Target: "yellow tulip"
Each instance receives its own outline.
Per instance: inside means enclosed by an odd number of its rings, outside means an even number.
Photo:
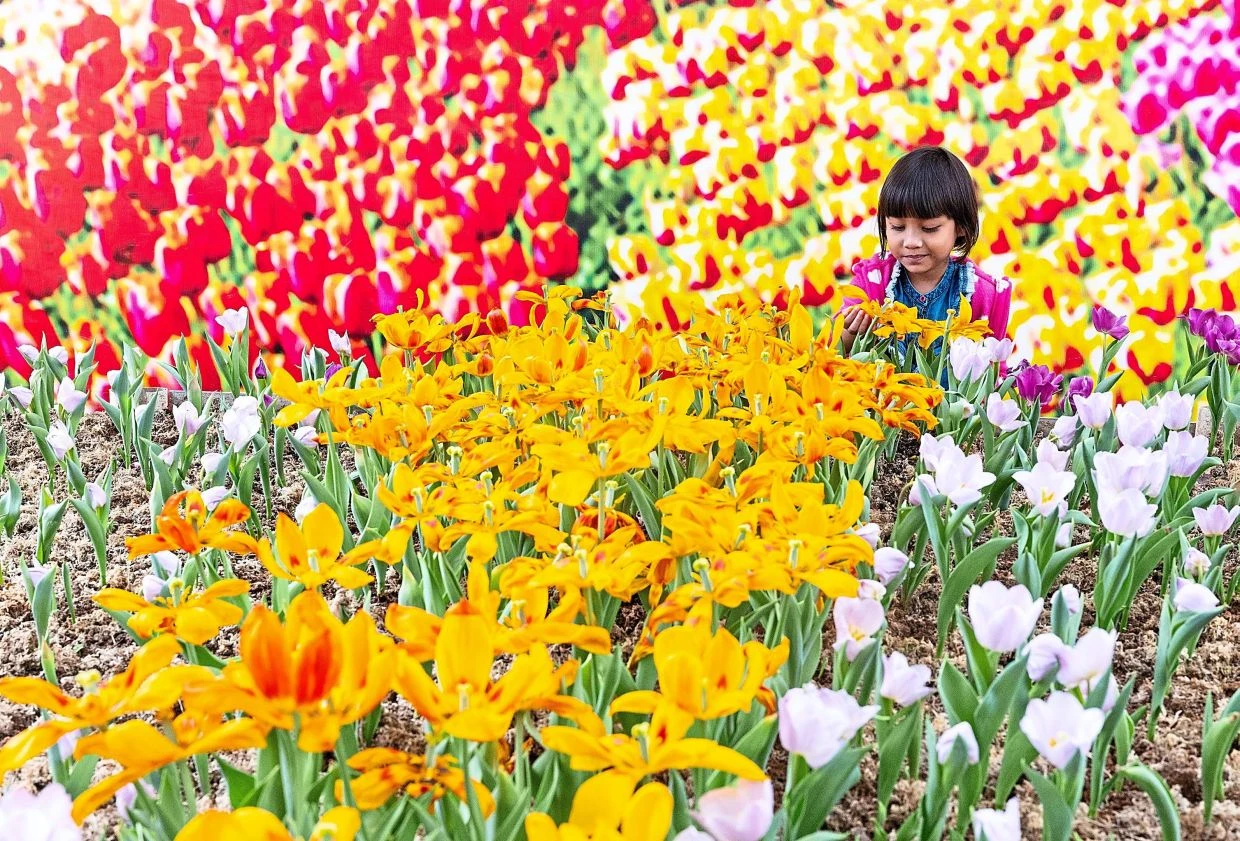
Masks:
[[[265,725],[290,731],[300,720],[299,748],[310,753],[329,749],[335,744],[340,727],[366,716],[388,695],[391,687],[394,653],[392,641],[378,631],[369,614],[361,610],[343,624],[316,591],[307,590],[296,596],[287,611],[284,623],[262,604],[254,607],[241,628],[240,659],[223,667],[222,681],[200,687],[198,703],[211,710],[242,709]]]
[[[198,667],[167,668],[169,664],[181,651],[181,645],[173,636],[162,636],[154,639],[136,651],[125,671],[96,686],[89,682],[82,697],[73,697],[44,680],[31,677],[0,677],[0,694],[15,703],[36,705],[52,716],[33,725],[9,739],[0,749],[0,775],[19,768],[32,758],[45,751],[66,734],[80,729],[104,727],[116,719],[133,713],[170,708],[181,695],[183,681],[200,673]]]
[[[613,769],[619,774],[636,779],[666,771],[703,768],[734,774],[746,779],[759,780],[766,779],[763,770],[742,754],[708,739],[684,737],[695,720],[693,716],[671,705],[660,705],[655,710],[650,722],[638,725],[632,735],[599,733],[566,726],[551,726],[543,728],[541,735],[544,746],[549,750],[568,755],[572,769],[583,771],[598,771]]]
[[[572,810],[568,822],[558,827],[550,817],[541,813],[531,813],[526,818],[525,827],[528,841],[663,841],[670,830],[674,801],[670,791],[661,783],[648,783],[635,792],[636,778],[614,773],[603,773],[586,780],[574,795]]]
[[[342,557],[344,533],[337,513],[327,503],[319,503],[306,517],[301,527],[284,513],[277,514],[274,544],[269,538],[263,538],[258,545],[257,554],[259,560],[273,577],[302,584],[307,590],[318,590],[325,582],[334,581],[342,588],[353,589],[367,586],[373,577],[354,566],[366,557],[372,546],[363,544]]]
[[[620,712],[653,713],[659,704],[670,703],[699,720],[715,719],[749,710],[757,698],[769,709],[774,705],[774,695],[763,687],[763,683],[777,672],[788,657],[789,642],[785,639],[773,650],[754,640],[742,645],[726,628],[720,628],[712,635],[708,624],[669,627],[656,635],[654,643],[654,660],[659,682],[659,691],[633,691],[620,696],[611,705],[612,715]]]
[[[556,668],[544,646],[536,646],[525,654],[517,655],[508,671],[496,681],[492,679],[494,656],[487,621],[481,616],[469,614],[452,614],[445,617],[435,645],[435,670],[437,681],[412,657],[401,657],[396,664],[395,688],[438,732],[477,742],[495,742],[504,738],[516,713],[522,710],[543,709],[576,718],[593,714],[589,706],[577,699],[560,694],[563,685],[572,681],[578,665],[574,660]]]
[[[168,498],[156,520],[156,534],[125,539],[130,559],[167,550],[179,549],[189,554],[197,554],[207,548],[214,548],[237,554],[253,554],[256,549],[255,541],[245,533],[228,530],[250,518],[250,509],[235,499],[224,499],[208,514],[200,493],[192,490],[179,492]]]
[[[141,638],[146,639],[158,634],[170,634],[193,645],[201,645],[218,635],[222,627],[237,624],[242,618],[242,609],[222,599],[247,594],[250,589],[250,582],[235,579],[223,579],[197,593],[188,592],[178,579],[170,583],[170,595],[150,602],[135,593],[113,588],[104,588],[92,600],[107,610],[132,613],[126,624]]]
[[[526,585],[509,590],[510,601],[506,613],[502,608],[501,594],[490,589],[490,579],[484,562],[477,561],[470,564],[466,598],[448,608],[445,615],[477,615],[486,620],[493,654],[522,654],[537,645],[571,644],[588,651],[605,654],[611,651],[611,634],[604,628],[578,624],[573,621],[581,609],[580,599],[562,596],[556,607],[549,610],[548,588]],[[415,607],[392,604],[387,607],[385,624],[390,633],[405,640],[403,650],[420,663],[434,659],[437,642],[444,625],[444,618]]]
[[[463,803],[468,801],[467,778],[452,756],[442,755],[428,765],[427,756],[411,754],[389,748],[369,748],[359,752],[349,759],[348,765],[360,774],[350,782],[350,788],[359,808],[363,810],[381,808],[398,790],[415,799],[430,794],[432,805],[450,791]],[[477,798],[484,815],[489,815],[495,810],[495,802],[490,792],[478,781],[468,780]],[[341,801],[344,796],[343,782],[336,781],[336,798]]]
[[[232,812],[209,810],[196,815],[176,836],[175,841],[222,841],[226,839],[244,839],[248,841],[301,841],[288,831],[275,815],[257,807],[243,807]],[[340,806],[329,810],[320,818],[307,841],[353,841],[360,828],[360,814],[350,807]]]
[[[126,784],[134,783],[157,769],[195,755],[262,747],[266,742],[266,729],[251,719],[215,720],[196,711],[187,711],[176,717],[171,724],[173,740],[146,721],[130,720],[83,738],[76,744],[75,755],[79,760],[86,756],[94,756],[118,762],[125,770],[110,775],[89,788],[74,800],[73,817],[79,823],[107,802]]]

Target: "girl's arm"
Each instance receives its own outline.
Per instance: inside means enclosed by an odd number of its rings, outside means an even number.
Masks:
[[[1005,277],[994,278],[977,268],[978,294],[975,298],[976,304],[973,315],[974,320],[986,318],[994,338],[1001,340],[1007,336],[1012,294],[1012,282]]]
[[[863,291],[869,300],[883,300],[886,287],[886,278],[890,273],[892,260],[886,259],[880,255],[858,261],[853,268],[853,286]],[[845,355],[850,353],[857,336],[867,329],[872,321],[870,317],[851,309],[865,299],[857,297],[843,298],[838,318],[842,324],[841,338]]]

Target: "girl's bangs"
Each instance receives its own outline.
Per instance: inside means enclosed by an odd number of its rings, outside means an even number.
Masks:
[[[879,213],[883,218],[905,218],[930,219],[942,216],[950,216],[950,199],[943,185],[934,186],[925,182],[913,183],[887,184],[880,194]]]

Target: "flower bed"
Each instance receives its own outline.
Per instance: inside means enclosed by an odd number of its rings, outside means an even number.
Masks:
[[[38,828],[84,820],[92,833],[119,824],[122,838],[276,837],[407,838],[418,828],[455,838],[741,838],[918,837],[1055,838],[1222,838],[1235,818],[1237,669],[1228,614],[1240,580],[1229,535],[1238,516],[1228,318],[1194,313],[1188,377],[1179,390],[1113,407],[1115,376],[1065,382],[1042,367],[1022,367],[998,378],[1011,343],[970,337],[977,325],[917,321],[887,308],[845,359],[794,298],[786,312],[727,299],[677,334],[638,324],[620,331],[570,291],[530,302],[531,326],[400,314],[377,319],[391,348],[374,380],[344,348],[329,374],[327,352],[307,353],[300,382],[279,368],[257,381],[245,373],[246,325],[216,349],[233,399],[217,406],[183,354],[184,401],[143,400],[140,356],[129,353],[102,413],[84,414],[92,358],[37,354],[28,386],[5,393],[4,460],[15,480],[0,500],[7,649],[0,770],[18,773],[0,819]],[[1124,320],[1097,312],[1103,362],[1124,351]],[[945,390],[920,375],[937,364],[920,349],[945,337]],[[32,807],[17,790],[29,782],[44,792]],[[1192,426],[1198,402],[1218,420]]]

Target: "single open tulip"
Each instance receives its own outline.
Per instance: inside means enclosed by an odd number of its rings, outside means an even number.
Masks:
[[[789,690],[779,701],[779,721],[780,741],[788,751],[803,756],[811,767],[816,769],[828,763],[879,710],[875,705],[862,706],[844,690],[833,691],[810,684]]]
[[[968,597],[968,615],[978,642],[987,649],[999,653],[1015,651],[1028,639],[1041,613],[1043,605],[1043,599],[1033,599],[1027,588],[1019,584],[1009,588],[997,581],[988,581],[981,585],[972,585]]]
[[[1063,769],[1079,751],[1088,757],[1094,741],[1102,727],[1105,713],[1099,709],[1086,709],[1072,693],[1057,691],[1045,699],[1037,698],[1031,700],[1025,714],[1020,723],[1021,730],[1041,755],[1057,768]]]

